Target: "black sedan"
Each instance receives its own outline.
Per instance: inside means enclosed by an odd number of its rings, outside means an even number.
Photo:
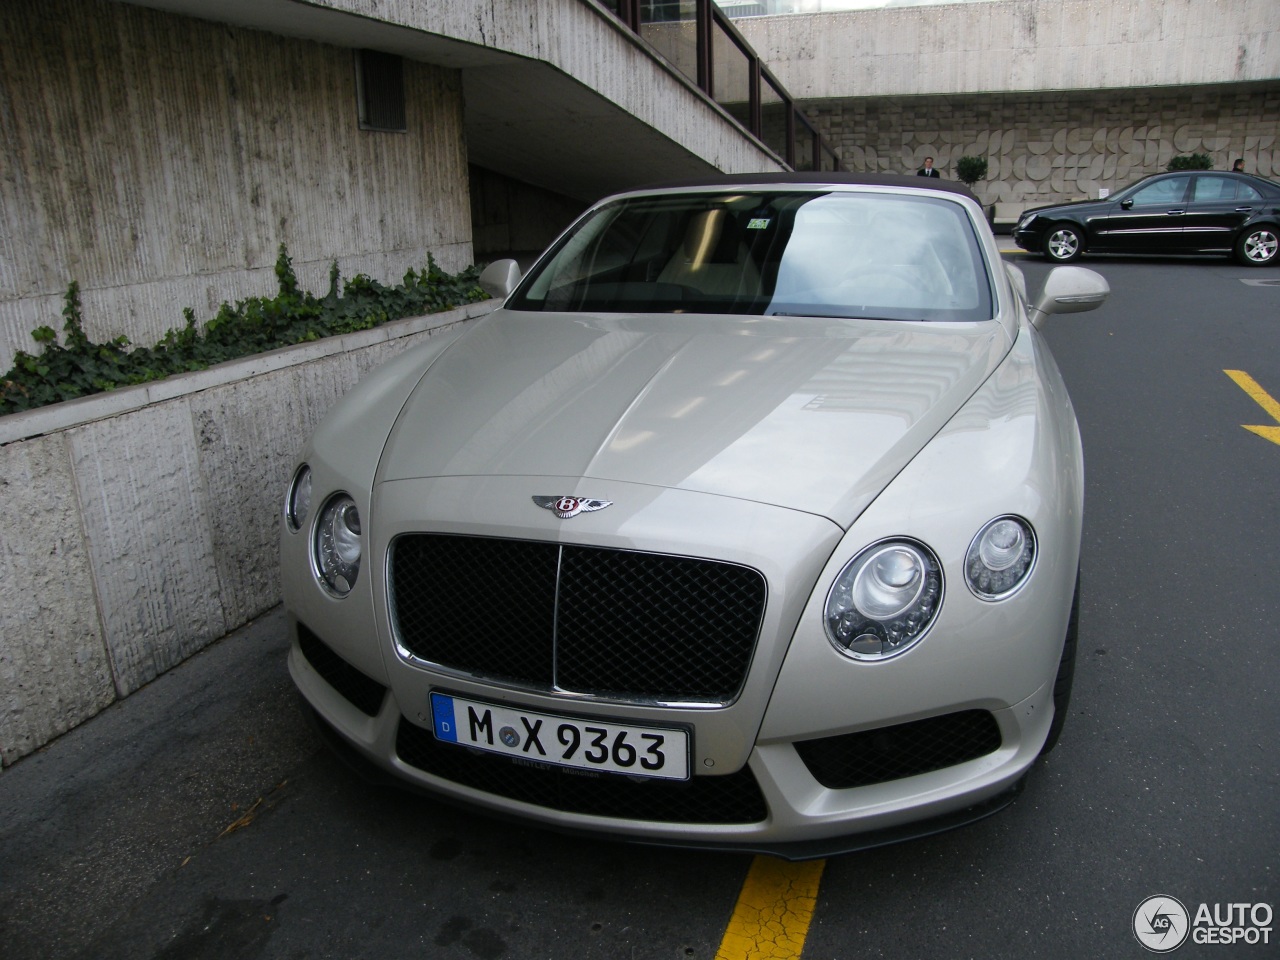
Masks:
[[[1013,238],[1022,249],[1043,254],[1049,261],[1064,263],[1076,260],[1085,252],[1182,254],[1219,252],[1233,254],[1242,265],[1263,266],[1274,263],[1280,250],[1280,183],[1247,174],[1206,171],[1182,171],[1149,176],[1106,199],[1041,207],[1025,211],[1013,231]]]

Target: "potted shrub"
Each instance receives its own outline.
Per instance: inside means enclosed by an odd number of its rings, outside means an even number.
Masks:
[[[1194,153],[1187,155],[1180,155],[1172,157],[1167,166],[1167,171],[1198,170],[1207,170],[1212,169],[1212,159],[1208,154],[1200,153]]]
[[[986,178],[988,171],[988,162],[985,157],[969,156],[963,156],[957,161],[955,166],[957,178],[971,188],[975,183]]]

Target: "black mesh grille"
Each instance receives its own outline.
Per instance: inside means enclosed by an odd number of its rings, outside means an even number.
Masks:
[[[431,732],[401,718],[397,738],[397,753],[405,763],[443,779],[510,799],[565,812],[653,822],[711,824],[758,823],[767,817],[767,806],[756,781],[748,768],[727,776],[694,777],[688,781],[637,780],[618,775],[580,771],[522,763],[437,741]]]
[[[347,662],[321,640],[302,623],[298,623],[297,628],[299,647],[307,660],[321,677],[340,694],[362,712],[369,716],[376,716],[380,710],[387,688],[363,673]]]
[[[824,786],[834,789],[844,789],[880,783],[941,769],[989,754],[1000,747],[1002,740],[995,717],[987,711],[971,710],[874,730],[796,743],[796,750],[815,778]]]
[[[579,546],[430,534],[397,537],[391,549],[391,580],[396,626],[401,643],[422,660],[486,677],[605,697],[724,702],[735,698],[745,679],[764,612],[765,584],[761,574],[749,568],[707,560]]]
[[[412,535],[396,538],[392,548],[391,573],[395,614],[401,642],[421,659],[489,677],[550,686],[553,673],[551,636],[554,628],[554,607],[558,548],[552,544],[467,537]]]

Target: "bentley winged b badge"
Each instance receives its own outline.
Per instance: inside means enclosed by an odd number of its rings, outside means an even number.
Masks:
[[[560,519],[568,519],[585,512],[592,512],[603,509],[611,505],[613,501],[567,496],[542,496],[536,495],[531,498],[535,504],[546,509],[552,510]]]

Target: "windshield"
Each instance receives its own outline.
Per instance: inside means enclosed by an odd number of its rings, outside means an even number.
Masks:
[[[585,218],[523,282],[508,306],[517,310],[692,313],[842,317],[899,320],[976,321],[992,318],[991,286],[973,226],[961,205],[944,199],[884,192],[776,192],[685,194],[624,199],[603,206]]]

